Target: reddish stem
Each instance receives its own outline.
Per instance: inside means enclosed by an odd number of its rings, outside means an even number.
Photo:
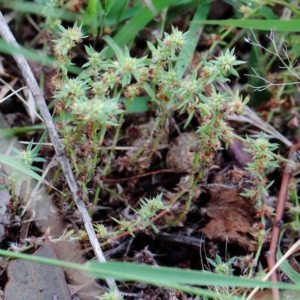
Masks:
[[[140,178],[149,176],[164,173],[176,173],[174,174],[182,173],[186,173],[184,172],[179,172],[173,169],[161,169],[163,170],[152,171],[147,173],[135,175],[136,176],[126,177],[128,178],[111,179],[103,177],[101,177],[101,180],[106,183],[112,184],[116,184],[122,182],[127,182],[131,180],[138,179]]]
[[[275,218],[273,224],[271,241],[269,251],[267,256],[267,260],[269,271],[273,268],[276,262],[276,250],[280,232],[282,221],[282,219],[285,207],[286,196],[287,196],[289,182],[292,176],[290,172],[290,168],[287,164],[285,167],[283,176],[277,202]],[[272,288],[273,300],[280,300],[279,290],[276,288]],[[300,143],[297,143],[290,148],[289,155],[290,159],[292,154],[300,148]],[[277,276],[275,271],[270,277],[272,282],[277,282]]]

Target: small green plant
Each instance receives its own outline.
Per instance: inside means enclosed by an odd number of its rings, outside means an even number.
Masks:
[[[234,269],[230,268],[230,267],[234,262],[236,259],[236,257],[232,257],[228,262],[223,262],[221,257],[217,254],[216,253],[215,261],[209,258],[206,258],[206,259],[214,268],[214,273],[219,274],[230,276],[232,276]],[[215,288],[216,292],[218,292],[222,294],[229,294],[229,288],[227,287],[223,287],[219,288]]]
[[[235,270],[230,268],[230,267],[234,262],[236,259],[236,257],[232,257],[228,262],[223,262],[221,258],[218,254],[216,254],[215,261],[209,258],[206,258],[207,261],[214,267],[214,271],[216,274],[231,275],[232,275],[233,272]]]
[[[12,198],[10,219],[14,220],[16,213],[21,213],[18,211],[19,201],[18,196],[16,191],[21,185],[23,181],[33,178],[40,180],[44,180],[35,172],[42,172],[43,170],[37,167],[32,165],[33,163],[46,161],[44,158],[38,157],[38,154],[40,149],[40,145],[33,148],[33,140],[28,145],[25,150],[20,150],[14,147],[10,150],[16,154],[13,156],[6,156],[0,157],[3,163],[7,164],[15,170],[10,169],[7,174],[0,172],[0,176],[4,177],[5,186],[0,187],[0,191],[6,189],[11,193]]]
[[[26,149],[27,150],[20,150],[14,147],[13,146],[12,151],[16,154],[15,156],[17,160],[18,161],[26,167],[27,167],[32,170],[40,172],[44,171],[43,170],[31,165],[35,162],[46,162],[46,160],[40,157],[38,157],[38,153],[40,149],[40,146],[38,146],[32,149],[33,145],[33,141],[31,141],[28,145]]]
[[[164,204],[162,200],[162,194],[160,194],[155,197],[151,199],[141,199],[141,208],[138,210],[133,209],[137,216],[137,219],[132,222],[124,219],[120,221],[112,217],[113,220],[119,224],[119,228],[121,232],[125,231],[134,236],[133,233],[136,229],[144,229],[149,226],[156,232],[160,231],[151,220],[152,218],[156,216],[157,212],[164,209],[170,208]]]
[[[231,130],[226,123],[227,116],[234,113],[241,114],[244,106],[249,99],[241,100],[237,93],[233,100],[227,93],[223,94],[216,91],[211,83],[217,80],[224,82],[228,80],[226,76],[237,75],[234,67],[243,63],[235,58],[234,50],[229,50],[207,63],[203,58],[201,75],[197,76],[198,70],[186,76],[182,82],[178,77],[176,71],[176,58],[180,50],[186,42],[186,35],[173,27],[171,35],[166,33],[156,46],[148,42],[148,46],[151,52],[151,59],[145,57],[138,59],[131,57],[128,48],[122,51],[108,39],[115,51],[116,57],[115,61],[105,59],[106,48],[98,53],[90,47],[85,47],[89,61],[83,65],[84,71],[78,76],[70,79],[67,74],[67,67],[72,64],[69,58],[70,50],[80,42],[84,36],[79,25],[75,24],[73,28],[65,29],[59,24],[60,34],[59,39],[55,40],[55,55],[62,74],[53,78],[52,84],[55,89],[56,113],[60,116],[60,120],[57,124],[64,137],[63,141],[66,152],[70,156],[79,185],[85,187],[92,178],[100,155],[104,158],[101,163],[102,175],[109,173],[110,166],[114,156],[113,152],[120,135],[120,128],[124,118],[125,110],[133,99],[142,93],[147,93],[157,108],[157,117],[152,130],[159,133],[168,126],[173,115],[177,111],[188,115],[185,127],[189,125],[194,113],[201,114],[202,123],[198,130],[200,147],[195,156],[193,171],[200,173],[195,179],[193,174],[190,178],[190,187],[195,186],[199,180],[205,180],[205,174],[204,170],[212,164],[216,151],[222,149],[221,143],[223,139],[227,145],[231,139]],[[148,162],[157,150],[161,133],[149,137],[154,145],[148,155]],[[134,163],[144,151],[144,146],[129,159],[129,163]],[[105,138],[107,129],[114,127],[114,137],[112,141]],[[213,94],[207,96],[203,95],[205,85],[210,85]],[[126,97],[122,106],[119,101],[122,94]],[[113,148],[111,152],[104,149],[108,144]]]
[[[109,290],[111,291],[105,293],[101,296],[95,298],[102,300],[123,300],[124,298],[118,293],[113,290]]]
[[[232,114],[241,115],[249,99],[240,97],[238,91],[233,97],[226,93],[218,92],[213,84],[215,81],[226,82],[229,75],[238,76],[234,68],[244,62],[236,59],[234,49],[225,51],[213,60],[207,61],[203,58],[198,69],[187,75],[181,81],[176,72],[176,59],[180,50],[186,42],[186,34],[172,27],[172,34],[165,34],[163,39],[158,41],[156,46],[148,41],[148,46],[151,52],[151,58],[144,57],[137,59],[131,57],[128,49],[121,50],[110,39],[106,40],[114,50],[116,55],[116,61],[105,58],[106,48],[97,53],[91,46],[85,46],[88,62],[84,64],[82,73],[78,77],[70,78],[67,73],[67,67],[71,65],[70,50],[80,42],[84,35],[77,24],[73,28],[65,29],[59,26],[61,33],[59,39],[55,40],[55,54],[62,74],[53,78],[52,84],[55,88],[56,112],[60,119],[57,125],[64,137],[63,142],[66,151],[72,162],[77,181],[84,191],[93,177],[97,165],[102,176],[109,174],[114,156],[113,150],[119,138],[126,109],[131,102],[142,93],[149,95],[157,110],[152,130],[149,139],[153,146],[151,151],[146,152],[146,145],[142,147],[128,158],[128,164],[135,164],[144,151],[148,154],[147,161],[151,162],[151,158],[157,149],[162,131],[170,125],[170,120],[176,112],[188,115],[184,127],[188,127],[195,113],[201,116],[201,122],[197,130],[198,140],[192,168],[185,178],[184,188],[179,183],[179,194],[171,200],[163,202],[163,193],[151,199],[142,199],[140,209],[131,209],[133,215],[118,218],[110,217],[120,226],[114,231],[100,225],[94,225],[100,239],[108,238],[114,235],[127,233],[133,236],[135,231],[148,229],[149,225],[156,232],[160,231],[151,220],[163,209],[171,208],[177,199],[187,193],[188,199],[183,214],[188,213],[198,183],[207,179],[208,171],[212,165],[217,151],[222,149],[222,141],[227,148],[233,137],[232,130],[227,124],[227,117]],[[277,167],[272,153],[278,146],[267,141],[263,133],[258,139],[246,138],[246,151],[253,155],[253,162],[248,163],[247,170],[253,175],[249,183],[253,188],[246,189],[241,195],[249,197],[257,204],[257,217],[261,222],[253,225],[253,240],[259,247],[252,265],[247,267],[249,279],[253,275],[263,245],[269,233],[265,230],[265,221],[273,211],[262,202],[262,195],[266,195],[271,183],[267,183],[265,173],[268,168]],[[233,270],[229,267],[235,258],[226,263],[217,255],[215,262],[208,258],[208,262],[215,267],[215,273],[231,275]],[[211,90],[210,94],[203,93],[208,85]],[[114,134],[112,139],[107,137],[108,130]],[[228,288],[217,291],[228,294]]]
[[[226,50],[213,59],[207,59],[203,56],[197,67],[182,77],[178,75],[178,56],[187,44],[188,34],[172,27],[171,33],[166,33],[156,42],[148,43],[149,55],[139,58],[132,57],[127,47],[120,49],[110,37],[103,38],[111,48],[105,48],[98,52],[90,45],[81,46],[86,36],[83,29],[87,24],[85,19],[82,26],[76,23],[73,27],[65,28],[49,12],[45,25],[52,29],[56,65],[59,71],[52,81],[55,103],[56,123],[67,155],[71,162],[76,180],[81,189],[78,194],[92,212],[101,192],[111,195],[109,201],[121,201],[123,206],[118,217],[110,217],[117,225],[107,218],[112,226],[101,224],[94,224],[94,229],[102,246],[106,246],[114,240],[129,234],[134,237],[134,233],[141,230],[159,232],[160,226],[155,224],[155,219],[160,212],[174,209],[180,207],[180,216],[171,224],[178,225],[180,220],[189,213],[193,200],[200,196],[199,185],[207,182],[209,172],[213,166],[217,153],[230,144],[234,135],[227,122],[229,115],[242,115],[249,100],[248,96],[244,98],[237,91],[233,96],[228,92],[224,93],[216,88],[217,84],[226,83],[239,73],[234,69],[245,62],[237,59],[234,48],[228,46]],[[135,170],[139,176],[150,166],[158,152],[163,133],[168,132],[178,115],[183,119],[183,129],[190,128],[197,115],[199,123],[196,130],[197,142],[190,150],[194,155],[192,164],[178,185],[176,192],[172,195],[164,190],[159,194],[147,198],[142,197],[136,206],[119,192],[109,188],[102,182],[119,167],[128,172]],[[228,276],[232,276],[233,271],[231,267],[233,263],[241,268],[243,275],[248,278],[261,278],[262,272],[259,262],[263,244],[269,240],[269,230],[266,230],[266,221],[274,212],[263,201],[263,197],[267,195],[272,182],[268,182],[267,173],[269,169],[277,167],[273,153],[278,146],[268,141],[265,135],[261,134],[257,139],[247,137],[244,141],[246,152],[250,153],[253,159],[246,168],[250,175],[246,181],[247,186],[240,195],[248,198],[255,205],[257,222],[253,225],[252,236],[257,248],[256,253],[239,258],[233,258],[224,263],[218,254],[214,260],[207,258],[208,263],[214,267],[214,273]],[[147,142],[133,147],[135,151],[128,151],[122,161],[116,155],[116,149],[125,135],[122,126],[126,118],[126,111],[132,102],[141,95],[148,96],[155,111],[155,116],[148,133]],[[42,171],[31,164],[44,161],[38,156],[38,150],[30,144],[25,151],[14,149],[16,161],[29,170]],[[72,64],[72,51],[76,46],[85,51],[86,61],[80,65],[81,71],[76,77],[68,72]],[[259,7],[257,3],[251,8],[247,1],[242,1],[238,12],[248,17],[258,13]],[[65,232],[60,239],[67,240],[83,240],[87,238],[86,233],[82,231],[76,234],[71,230]],[[222,296],[229,297],[232,290],[225,283],[214,289]],[[59,212],[66,213],[73,204],[68,195],[64,198],[60,198],[65,207]],[[92,206],[88,198],[88,188],[92,185],[98,185]],[[113,290],[101,295],[100,299],[119,299],[119,294]],[[299,213],[295,207],[291,212],[295,218],[294,231],[299,227]],[[7,176],[9,184],[13,185],[20,173],[13,173]],[[49,11],[60,5],[62,1],[49,1],[47,5]],[[282,61],[288,71],[293,70],[293,60]],[[10,247],[17,252],[27,248],[13,242]],[[290,191],[296,206],[299,198],[295,189]],[[264,88],[274,87],[271,81],[266,81]],[[108,59],[113,48],[116,58]],[[216,36],[210,50],[218,43]],[[62,188],[67,194],[66,185],[62,184]],[[251,40],[246,40],[255,46]],[[223,37],[229,33],[228,29]]]

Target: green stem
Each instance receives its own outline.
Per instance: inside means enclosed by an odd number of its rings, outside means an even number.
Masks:
[[[97,204],[100,192],[101,189],[99,185],[96,189],[93,201],[93,205],[96,206]]]
[[[114,134],[113,144],[111,148],[111,150],[109,156],[108,162],[106,164],[102,174],[103,176],[107,175],[108,169],[110,167],[112,159],[114,155],[114,149],[116,146],[119,138],[121,127],[121,123],[122,125],[125,116],[125,112],[127,108],[131,102],[131,99],[127,99],[126,103],[125,101],[125,106],[126,108],[122,114],[120,114],[119,123],[120,124],[116,129],[115,136]]]

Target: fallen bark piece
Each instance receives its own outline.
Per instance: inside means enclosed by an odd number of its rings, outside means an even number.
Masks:
[[[22,300],[26,299],[35,300],[43,300],[62,299],[66,300],[71,299],[71,297],[62,268],[49,265],[18,259],[10,262],[7,269],[8,281],[4,290],[4,300]],[[53,249],[50,245],[43,245],[33,254],[35,255],[48,258],[57,259],[56,255]]]

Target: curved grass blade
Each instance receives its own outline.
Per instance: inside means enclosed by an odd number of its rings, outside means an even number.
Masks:
[[[0,154],[0,162],[11,167],[12,167],[21,172],[39,181],[41,181],[49,185],[49,183],[43,179],[40,175],[37,174],[33,171],[27,167],[22,164],[13,157],[11,156]]]
[[[300,20],[267,20],[247,19],[243,19],[237,20],[233,19],[230,19],[226,20],[201,20],[195,21],[195,23],[202,24],[220,25],[225,26],[230,26],[244,28],[253,28],[251,29],[270,31],[270,30],[275,29],[275,31],[291,31],[296,32],[300,31]]]
[[[19,12],[25,13],[29,13],[38,15],[42,15],[44,10],[45,6],[41,5],[36,4],[38,3],[23,1],[19,1],[9,0],[11,1],[0,0],[0,4],[5,8],[9,8]],[[81,14],[74,13],[61,8],[53,8],[49,14],[49,15],[58,19],[75,22],[81,20],[82,18]]]
[[[185,44],[181,50],[176,63],[176,68],[179,80],[181,78],[182,78],[185,72],[188,65],[191,61],[193,57],[193,54],[197,45],[198,41],[203,29],[203,25],[192,22],[190,26],[188,31],[187,40]],[[204,20],[206,20],[207,15],[210,9],[210,3],[205,3],[203,4],[199,4],[193,18],[193,21]]]
[[[10,55],[15,54],[20,54],[24,55],[26,59],[36,62],[42,65],[53,67],[55,67],[55,62],[54,58],[48,55],[42,55],[38,52],[30,49],[25,48],[21,45],[19,45],[20,48],[15,47],[12,45],[7,43],[2,39],[0,37],[0,52],[2,52]],[[75,74],[79,74],[81,73],[81,69],[75,66],[68,66],[68,71]]]
[[[46,258],[25,254],[8,251],[0,249],[0,255],[15,258],[25,259],[30,261],[34,261],[46,264],[79,270],[87,272],[93,277],[102,278],[108,277],[123,280],[127,280],[143,282],[160,286],[164,286],[177,289],[185,288],[190,288],[189,292],[201,295],[200,291],[193,292],[196,288],[186,286],[186,284],[208,285],[219,286],[254,287],[258,286],[263,288],[270,288],[275,287],[285,289],[300,290],[299,286],[293,284],[264,282],[257,280],[242,278],[235,276],[230,276],[214,274],[209,272],[174,268],[143,265],[139,265],[134,263],[114,262],[103,263],[91,262],[85,265],[64,261]],[[224,297],[222,294],[222,299],[228,299]],[[216,297],[219,298],[220,294]]]
[[[300,274],[294,270],[286,260],[282,262],[280,266],[281,270],[297,285],[300,286]],[[282,258],[282,254],[279,247],[278,248],[276,256],[277,261],[281,259]]]
[[[29,132],[46,129],[45,125],[35,125],[33,126],[22,127],[18,127],[10,128],[0,129],[0,136],[5,138],[8,137],[13,136],[17,134]]]

